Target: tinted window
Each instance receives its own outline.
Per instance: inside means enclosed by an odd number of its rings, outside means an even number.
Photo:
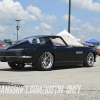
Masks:
[[[61,38],[57,37],[58,38],[50,38],[54,46],[66,46],[66,45]]]
[[[28,41],[32,44],[45,44],[45,42],[46,42],[44,38],[40,38],[32,37],[33,38],[28,38]]]

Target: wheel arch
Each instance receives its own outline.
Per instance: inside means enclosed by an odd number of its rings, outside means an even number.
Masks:
[[[51,69],[53,66],[55,62],[54,59],[55,61],[55,56],[53,52],[43,52],[42,54],[46,53],[50,53],[48,54],[52,55],[53,59],[53,61],[51,65],[46,65],[48,68],[43,67],[41,64],[41,59],[42,55],[40,55],[39,59],[38,60],[35,64],[35,67],[36,65],[37,69],[42,70],[46,70],[44,71],[48,70],[52,70]]]
[[[96,60],[96,56],[95,52],[92,52],[94,56],[94,63]]]
[[[90,52],[87,52],[84,60],[83,66],[86,67],[92,67],[95,61],[95,57],[96,57],[95,53],[90,51]],[[91,52],[92,54],[94,57],[94,61],[90,62],[90,65],[87,61],[87,57]]]
[[[49,52],[54,56],[54,61],[55,59],[55,54],[53,52]]]
[[[43,53],[44,53],[46,52],[42,52],[38,57],[36,61],[35,60],[34,65],[37,61],[38,62],[39,57],[40,58]],[[53,56],[54,58],[54,62],[55,60],[55,56],[54,52],[50,52]]]

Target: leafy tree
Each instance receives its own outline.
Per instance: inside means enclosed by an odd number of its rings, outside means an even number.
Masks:
[[[11,39],[4,39],[3,41],[6,43],[10,43],[11,45],[12,41]]]

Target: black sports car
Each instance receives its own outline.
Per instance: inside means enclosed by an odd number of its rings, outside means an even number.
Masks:
[[[34,36],[26,38],[25,38],[17,42],[4,50],[1,49],[0,52],[0,61],[3,62],[8,62],[8,64],[11,68],[16,69],[22,69],[25,65],[30,64],[33,66],[34,66],[40,70],[49,70],[54,66],[68,65],[71,64],[71,65],[78,64],[83,64],[83,66],[85,66],[89,67],[93,66],[93,65],[96,60],[96,58],[97,52],[95,48],[87,47],[80,47],[70,46],[59,36]]]

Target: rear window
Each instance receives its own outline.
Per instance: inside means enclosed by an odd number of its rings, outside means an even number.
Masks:
[[[40,43],[45,44],[45,42],[44,38],[41,38],[31,37],[29,38],[25,38],[21,40],[19,40],[19,41],[12,44],[19,44],[27,41],[32,44],[42,44]]]
[[[28,41],[32,44],[45,44],[45,42],[44,38],[29,38]]]

